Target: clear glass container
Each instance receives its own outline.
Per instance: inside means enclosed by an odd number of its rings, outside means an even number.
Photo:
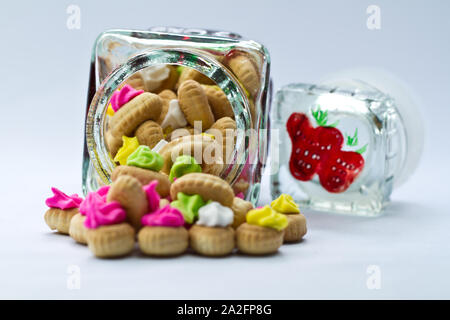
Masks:
[[[221,176],[232,184],[237,192],[243,192],[246,199],[256,203],[259,195],[261,177],[267,155],[268,125],[269,118],[271,85],[269,72],[270,68],[270,59],[267,50],[257,42],[243,39],[238,35],[232,33],[195,29],[170,28],[162,27],[147,31],[127,30],[115,30],[104,32],[97,38],[92,52],[86,114],[86,129],[82,177],[84,193],[95,190],[100,186],[111,183],[111,174],[116,166],[105,142],[105,133],[108,128],[107,111],[110,98],[116,89],[138,72],[150,67],[163,65],[178,66],[194,69],[212,80],[226,95],[232,107],[237,128],[237,134],[234,153],[222,172]],[[251,82],[233,68],[231,61],[237,57],[243,57],[249,61],[256,70],[257,81]]]
[[[400,81],[386,72],[366,69],[346,72],[330,77],[320,85],[306,84],[295,84],[287,85],[277,92],[274,101],[273,126],[278,132],[280,139],[279,151],[270,153],[274,166],[277,170],[271,177],[271,186],[272,196],[276,197],[283,193],[289,193],[304,206],[316,210],[370,216],[375,216],[381,213],[389,201],[393,188],[405,182],[417,166],[423,147],[423,131],[418,110],[412,98]]]

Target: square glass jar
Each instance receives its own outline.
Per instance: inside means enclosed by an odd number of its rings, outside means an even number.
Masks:
[[[271,157],[277,172],[271,176],[272,197],[277,197],[282,193],[289,193],[302,205],[315,210],[370,216],[379,215],[389,200],[394,184],[404,178],[411,166],[407,164],[408,152],[408,139],[407,128],[395,100],[390,96],[364,82],[352,80],[328,85],[296,84],[287,85],[277,92],[274,101],[272,124],[278,132],[280,139],[279,151],[272,150]]]
[[[85,193],[96,189],[100,186],[111,182],[111,174],[115,164],[105,145],[105,122],[108,102],[113,92],[128,78],[138,71],[150,66],[165,64],[192,68],[213,80],[225,93],[233,108],[237,127],[243,131],[242,135],[237,137],[237,150],[233,156],[234,161],[227,166],[221,176],[232,184],[237,192],[243,192],[246,199],[256,203],[259,194],[261,177],[267,155],[267,131],[270,108],[270,59],[267,50],[260,44],[251,40],[246,40],[234,33],[207,30],[159,27],[147,31],[129,30],[113,30],[102,33],[97,39],[92,52],[87,103],[85,145],[83,159],[83,189]],[[245,74],[240,74],[230,62],[237,57],[244,57],[251,62],[256,71],[257,81],[248,81]]]

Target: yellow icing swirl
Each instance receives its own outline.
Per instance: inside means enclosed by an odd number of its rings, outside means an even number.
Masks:
[[[271,207],[276,211],[280,213],[290,214],[295,213],[300,213],[300,211],[298,205],[296,204],[291,196],[287,194],[281,194],[279,197],[271,202]]]
[[[112,117],[112,115],[113,117],[115,113],[113,109],[112,110],[112,106],[110,103],[107,109],[107,115]]]
[[[260,226],[265,227],[273,228],[280,231],[286,228],[288,224],[288,221],[286,216],[277,212],[268,206],[264,206],[264,207],[251,210],[248,212],[246,217],[247,223]]]
[[[118,151],[114,159],[115,162],[119,162],[121,166],[122,165],[126,165],[127,163],[127,158],[139,147],[139,143],[137,137],[128,137],[124,136],[122,137],[123,143],[122,147],[118,150]]]

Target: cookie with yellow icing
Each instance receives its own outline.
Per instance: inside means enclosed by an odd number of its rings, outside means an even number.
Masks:
[[[271,206],[274,210],[282,214],[285,214],[288,220],[288,225],[285,231],[284,242],[296,242],[301,240],[307,231],[306,224],[306,220],[305,216],[300,213],[299,207],[297,203],[293,200],[292,196],[285,194],[281,194],[278,198],[271,202]]]
[[[288,221],[285,215],[278,213],[268,206],[251,210],[247,213],[246,220],[247,222],[239,226],[236,231],[236,235],[237,247],[241,252],[252,255],[262,255],[275,253],[283,243],[284,231],[288,225]]]

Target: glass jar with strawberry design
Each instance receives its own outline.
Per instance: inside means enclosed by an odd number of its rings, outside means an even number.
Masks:
[[[287,85],[277,92],[274,103],[273,127],[277,130],[280,138],[279,150],[271,150],[272,167],[276,169],[271,178],[272,197],[276,197],[283,193],[290,193],[298,202],[315,210],[371,216],[380,214],[388,203],[393,189],[406,181],[417,166],[423,147],[423,130],[419,113],[415,103],[405,86],[396,78],[384,71],[368,69],[349,71],[329,78],[320,85],[304,84],[295,84]]]

